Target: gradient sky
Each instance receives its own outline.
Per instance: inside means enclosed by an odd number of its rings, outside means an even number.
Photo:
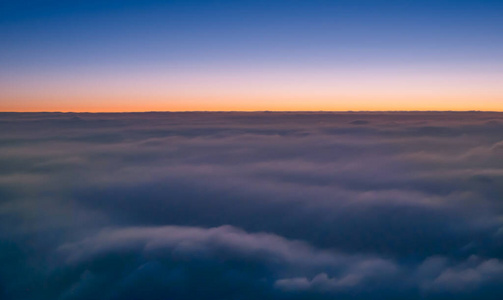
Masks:
[[[503,111],[503,1],[381,1],[169,1],[137,0],[121,1],[23,1],[2,0],[0,7],[0,111],[138,111],[161,110],[494,110]]]

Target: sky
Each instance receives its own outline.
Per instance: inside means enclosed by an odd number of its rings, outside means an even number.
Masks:
[[[165,113],[92,114],[58,113],[0,113],[0,300],[164,300],[257,300],[404,300],[503,300],[503,113],[459,112],[358,113],[298,112],[170,112]]]
[[[128,0],[124,1],[2,0],[0,6],[0,111],[166,111],[233,110],[244,111],[267,110],[275,111],[362,110],[480,110],[503,111],[503,1],[440,0],[436,1],[389,0],[279,1],[182,1]]]

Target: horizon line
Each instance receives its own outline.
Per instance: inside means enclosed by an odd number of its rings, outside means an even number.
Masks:
[[[149,113],[418,113],[422,112],[433,113],[503,113],[503,110],[499,111],[491,110],[343,110],[337,111],[339,110],[184,110],[176,110],[172,111],[166,110],[147,110],[143,111],[0,111],[1,114],[8,113],[49,113],[72,114],[106,114]]]

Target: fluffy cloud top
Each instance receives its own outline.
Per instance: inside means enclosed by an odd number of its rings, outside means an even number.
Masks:
[[[256,113],[24,114],[0,113],[0,297],[6,299],[334,299],[501,299],[503,292],[503,113]]]

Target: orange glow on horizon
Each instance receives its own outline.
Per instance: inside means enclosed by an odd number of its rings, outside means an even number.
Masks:
[[[88,112],[92,113],[107,112],[136,112],[159,111],[246,111],[250,112],[255,111],[488,111],[503,112],[503,99],[496,98],[481,105],[475,98],[467,98],[460,100],[460,98],[451,99],[447,98],[435,99],[429,99],[409,97],[406,101],[398,99],[384,99],[377,97],[371,100],[354,97],[342,97],[309,99],[308,97],[300,97],[296,98],[279,98],[269,99],[265,98],[253,99],[236,98],[222,99],[207,98],[203,100],[197,99],[181,99],[177,100],[155,99],[105,99],[89,101],[82,99],[78,101],[48,101],[50,100],[32,102],[14,101],[1,101],[0,112]],[[454,100],[458,105],[452,105]]]
[[[403,68],[399,69],[311,69],[244,70],[239,69],[174,72],[143,72],[132,70],[119,75],[114,72],[82,72],[77,75],[63,74],[49,74],[43,77],[20,76],[0,79],[0,111],[124,112],[165,111],[471,111],[503,111],[503,78],[499,70],[456,70]]]

